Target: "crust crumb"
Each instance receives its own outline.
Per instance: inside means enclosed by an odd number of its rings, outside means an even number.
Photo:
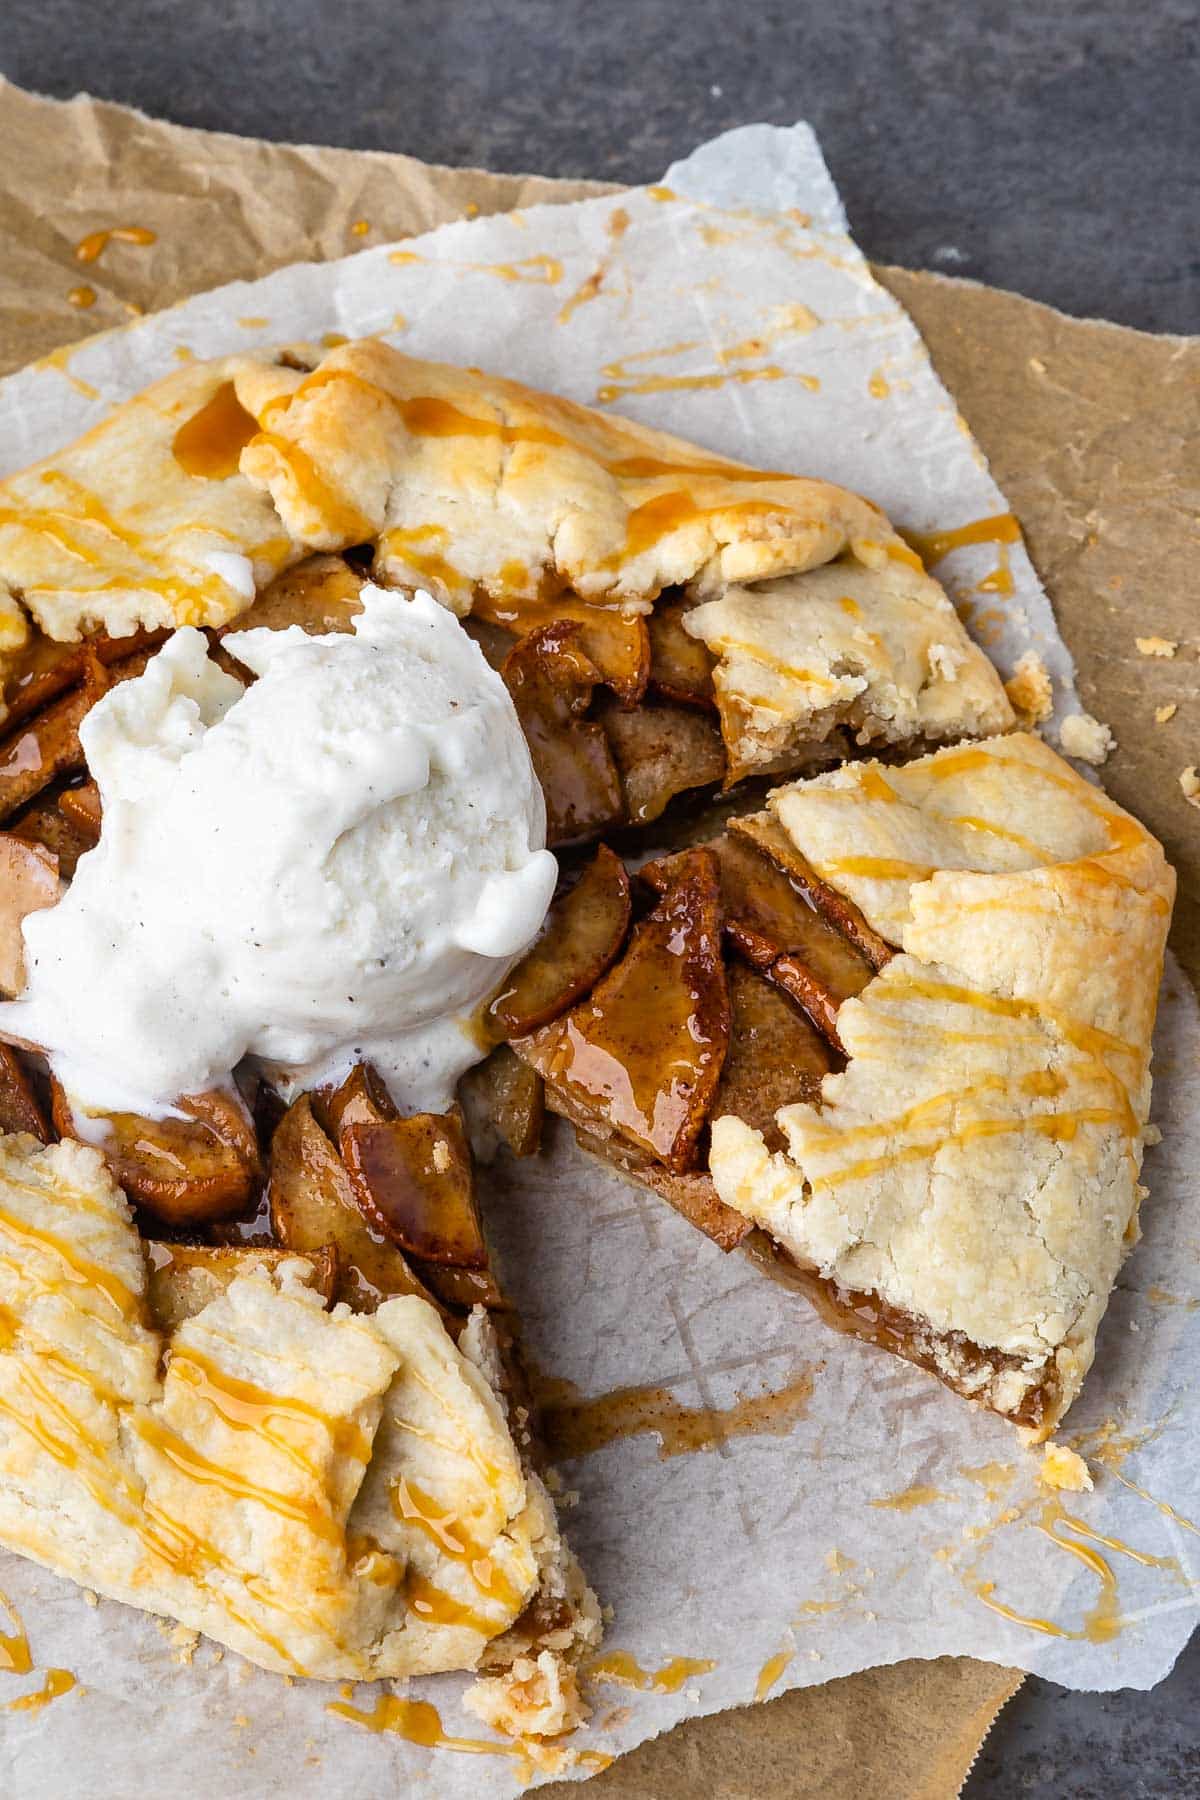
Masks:
[[[1174,658],[1179,642],[1152,635],[1145,637],[1137,637],[1135,641],[1137,649],[1143,656],[1151,657]]]
[[[1063,753],[1093,766],[1100,766],[1116,746],[1116,739],[1108,726],[1087,713],[1081,712],[1064,718],[1060,731],[1060,746]]]
[[[1185,799],[1194,806],[1200,807],[1200,776],[1195,765],[1190,765],[1180,773],[1179,782]]]
[[[1017,660],[1012,677],[1005,684],[1005,691],[1020,723],[1032,726],[1042,723],[1050,716],[1053,709],[1053,691],[1051,678],[1042,659],[1036,651],[1028,650]]]
[[[1178,709],[1177,703],[1171,702],[1158,707],[1155,711],[1154,718],[1156,724],[1164,724],[1174,717]]]
[[[1038,1473],[1038,1480],[1042,1486],[1052,1490],[1078,1493],[1092,1490],[1094,1484],[1086,1462],[1075,1451],[1052,1441],[1045,1445],[1042,1461]]]
[[[463,1706],[490,1727],[514,1737],[556,1738],[576,1730],[591,1714],[580,1694],[574,1670],[549,1651],[542,1651],[536,1659],[518,1656],[501,1676],[479,1678],[464,1696]]]

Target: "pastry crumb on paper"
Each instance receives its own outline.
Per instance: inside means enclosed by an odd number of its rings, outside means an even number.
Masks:
[[[1017,660],[1012,677],[1005,684],[1006,694],[1021,723],[1033,726],[1042,723],[1050,717],[1053,710],[1053,686],[1051,677],[1040,655],[1035,650],[1028,650]]]
[[[1060,729],[1060,748],[1064,754],[1095,767],[1102,765],[1117,743],[1110,727],[1084,711],[1064,717]]]
[[[1174,658],[1178,648],[1178,642],[1154,635],[1135,638],[1136,648],[1140,654],[1147,657]]]
[[[1200,776],[1195,765],[1190,765],[1180,772],[1179,781],[1185,799],[1194,806],[1200,807]]]
[[[1158,707],[1155,711],[1154,718],[1156,724],[1163,724],[1171,720],[1175,715],[1178,709],[1177,703],[1171,702]]]
[[[1086,1463],[1076,1451],[1051,1441],[1045,1446],[1037,1477],[1041,1486],[1052,1490],[1077,1493],[1092,1491],[1094,1484]]]

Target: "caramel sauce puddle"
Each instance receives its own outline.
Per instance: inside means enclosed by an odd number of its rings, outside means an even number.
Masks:
[[[781,1390],[742,1399],[725,1409],[690,1406],[676,1399],[667,1387],[628,1386],[595,1396],[585,1396],[571,1381],[544,1378],[538,1385],[543,1437],[552,1456],[562,1458],[587,1456],[617,1440],[648,1433],[659,1438],[659,1460],[713,1448],[732,1437],[751,1435],[786,1436],[794,1423],[805,1415],[814,1388],[811,1372],[803,1371]]]

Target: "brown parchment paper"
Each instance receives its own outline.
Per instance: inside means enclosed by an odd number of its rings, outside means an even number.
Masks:
[[[1018,297],[939,277],[891,269],[876,271],[912,314],[1020,517],[1079,667],[1084,703],[1114,726],[1120,747],[1106,770],[1106,784],[1160,834],[1181,870],[1176,948],[1194,980],[1200,970],[1200,812],[1188,807],[1178,786],[1178,770],[1199,758],[1197,639],[1187,582],[1194,544],[1198,452],[1192,430],[1200,359],[1198,344],[1071,320]],[[605,185],[434,168],[404,156],[270,144],[178,128],[103,102],[47,102],[0,81],[0,373],[51,352],[60,345],[234,278],[253,278],[291,261],[335,257],[464,216],[612,191]],[[990,1723],[1022,1677],[963,1658],[897,1665],[791,1693],[763,1707],[696,1720],[624,1757],[588,1791],[667,1800],[703,1793],[733,1800],[823,1794],[831,1800],[943,1800],[958,1793]],[[74,247],[92,231],[130,225],[155,234],[152,244],[111,241],[94,263],[79,263]],[[1145,659],[1135,648],[1136,635],[1179,641],[1174,659]],[[1154,725],[1153,710],[1174,701],[1179,709],[1169,724]],[[68,297],[84,285],[96,299],[83,309]]]

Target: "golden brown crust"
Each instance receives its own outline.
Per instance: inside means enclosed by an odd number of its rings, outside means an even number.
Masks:
[[[837,744],[848,727],[863,741],[950,737],[1007,729],[1014,720],[997,676],[964,631],[946,597],[874,504],[829,483],[735,464],[671,436],[475,370],[419,361],[371,338],[336,347],[308,372],[263,355],[191,365],[120,407],[93,433],[0,486],[0,656],[15,655],[29,634],[23,609],[53,639],[182,623],[221,626],[249,606],[266,582],[307,553],[369,546],[383,584],[426,588],[451,609],[520,634],[570,618],[603,679],[626,706],[639,702],[657,658],[664,696],[719,710],[724,762],[697,744],[702,779],[798,770],[813,745]],[[643,618],[666,590],[663,630],[649,637]]]
[[[1079,1390],[1116,1271],[1135,1234],[1143,1135],[1148,1114],[1150,1042],[1175,879],[1152,835],[1034,737],[1016,735],[939,753],[898,769],[856,764],[773,794],[773,814],[822,879],[846,896],[899,952],[837,1016],[849,1066],[824,1082],[821,1106],[789,1105],[776,1114],[788,1151],[772,1153],[762,1137],[731,1117],[714,1122],[710,1164],[721,1199],[770,1231],[792,1256],[838,1288],[871,1295],[919,1324],[926,1350],[945,1379],[1023,1422],[1048,1432]]]
[[[412,1295],[390,1299],[369,1318],[324,1308],[312,1260],[253,1250],[209,1252],[207,1293],[175,1288],[165,1318],[149,1324],[147,1264],[125,1202],[95,1149],[67,1142],[45,1148],[30,1137],[0,1137],[0,1296],[6,1328],[0,1350],[0,1542],[107,1595],[172,1617],[229,1645],[264,1667],[330,1679],[369,1679],[476,1667],[488,1645],[510,1630],[549,1584],[566,1596],[572,1569],[544,1489],[527,1471],[505,1417],[484,1323],[468,1328],[456,1348],[432,1307]],[[556,1628],[555,1656],[596,1635],[595,1602],[577,1582],[570,1616]],[[470,1542],[457,1539],[446,1520],[470,1521]],[[240,1264],[230,1281],[222,1256]]]
[[[262,403],[299,379],[263,358],[236,356],[187,366],[133,398],[74,443],[0,484],[0,594],[19,615],[22,607],[50,638],[71,641],[96,628],[122,638],[140,626],[219,625],[245,608],[253,594],[237,584],[246,576],[261,586],[297,555],[270,502],[237,473],[237,456],[257,425],[238,399],[251,373],[256,397]],[[7,630],[8,612],[0,611],[0,651],[16,649],[28,633]]]

